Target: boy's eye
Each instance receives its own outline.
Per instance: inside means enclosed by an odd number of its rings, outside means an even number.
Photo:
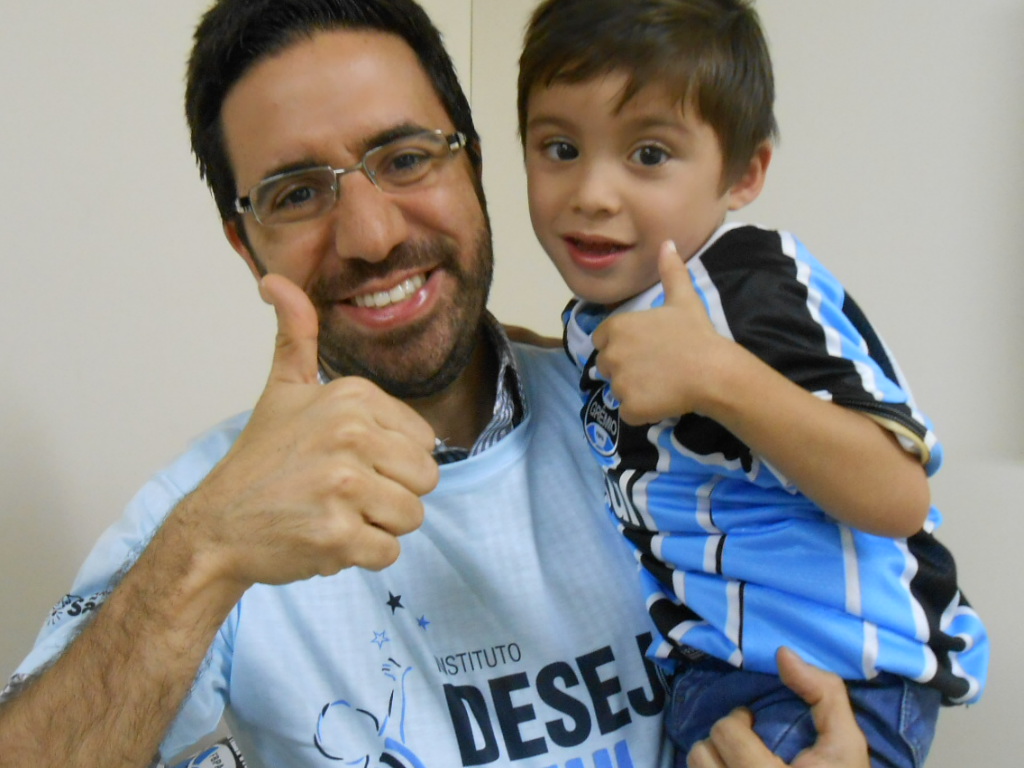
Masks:
[[[562,161],[570,161],[576,159],[579,155],[578,149],[570,143],[565,141],[552,141],[545,144],[543,148],[543,153],[551,159]]]
[[[653,145],[646,145],[635,150],[631,157],[632,161],[644,166],[654,166],[661,165],[669,159],[669,155],[667,151],[660,147]]]

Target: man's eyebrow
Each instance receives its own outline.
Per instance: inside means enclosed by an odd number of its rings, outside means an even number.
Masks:
[[[365,137],[359,144],[358,150],[360,158],[368,151],[383,144],[431,129],[412,122],[405,122],[387,128]],[[328,166],[333,167],[331,163],[321,158],[307,156],[300,159],[281,164],[272,168],[262,177],[261,181],[283,174],[293,172]]]
[[[329,163],[320,161],[314,158],[309,157],[287,163],[274,167],[265,175],[264,175],[259,183],[283,174],[297,171],[301,171],[328,166]]]
[[[370,135],[365,138],[362,143],[360,149],[363,154],[372,149],[395,140],[426,131],[434,130],[434,128],[429,128],[417,123],[405,122],[387,128]]]

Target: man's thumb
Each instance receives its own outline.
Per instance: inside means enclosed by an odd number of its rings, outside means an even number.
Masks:
[[[297,286],[288,279],[276,274],[267,274],[260,282],[260,296],[274,307],[277,318],[277,330],[274,355],[269,381],[296,383],[315,383],[318,378],[318,320],[316,312],[308,296]]]
[[[689,271],[685,263],[680,257],[673,241],[667,240],[660,247],[658,262],[659,274],[664,292],[666,304],[675,304],[684,295],[684,291],[691,292],[693,290]]]
[[[845,684],[840,678],[808,663],[790,649],[783,647],[776,653],[781,680],[810,706],[813,720],[819,735],[819,745],[826,746],[836,743],[848,743],[846,754],[854,754],[864,751],[863,734],[856,724]]]

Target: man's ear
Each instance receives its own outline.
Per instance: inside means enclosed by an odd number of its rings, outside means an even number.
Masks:
[[[222,222],[223,230],[228,241],[236,252],[244,260],[257,282],[268,272],[265,268],[252,254],[244,234],[240,231],[241,223],[240,218],[236,217]]]
[[[773,153],[773,145],[767,141],[758,146],[746,169],[741,177],[728,188],[727,193],[729,200],[729,210],[739,210],[757,199],[763,188]]]

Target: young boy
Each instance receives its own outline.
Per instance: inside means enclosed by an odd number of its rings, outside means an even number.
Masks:
[[[527,29],[519,76],[519,126],[525,153],[531,217],[539,240],[576,296],[565,312],[565,347],[580,370],[586,436],[605,471],[609,505],[619,527],[637,552],[648,608],[661,636],[653,651],[677,670],[666,724],[682,755],[724,714],[741,704],[753,709],[756,729],[774,751],[787,762],[815,740],[809,709],[780,684],[775,657],[781,645],[845,677],[876,765],[921,765],[930,746],[939,705],[976,701],[985,683],[988,653],[986,630],[957,587],[953,559],[931,534],[942,518],[930,504],[927,477],[941,464],[941,449],[884,344],[840,284],[788,233],[725,223],[727,213],[751,203],[761,191],[772,154],[774,85],[769,53],[754,9],[743,0],[546,0],[536,10]]]

